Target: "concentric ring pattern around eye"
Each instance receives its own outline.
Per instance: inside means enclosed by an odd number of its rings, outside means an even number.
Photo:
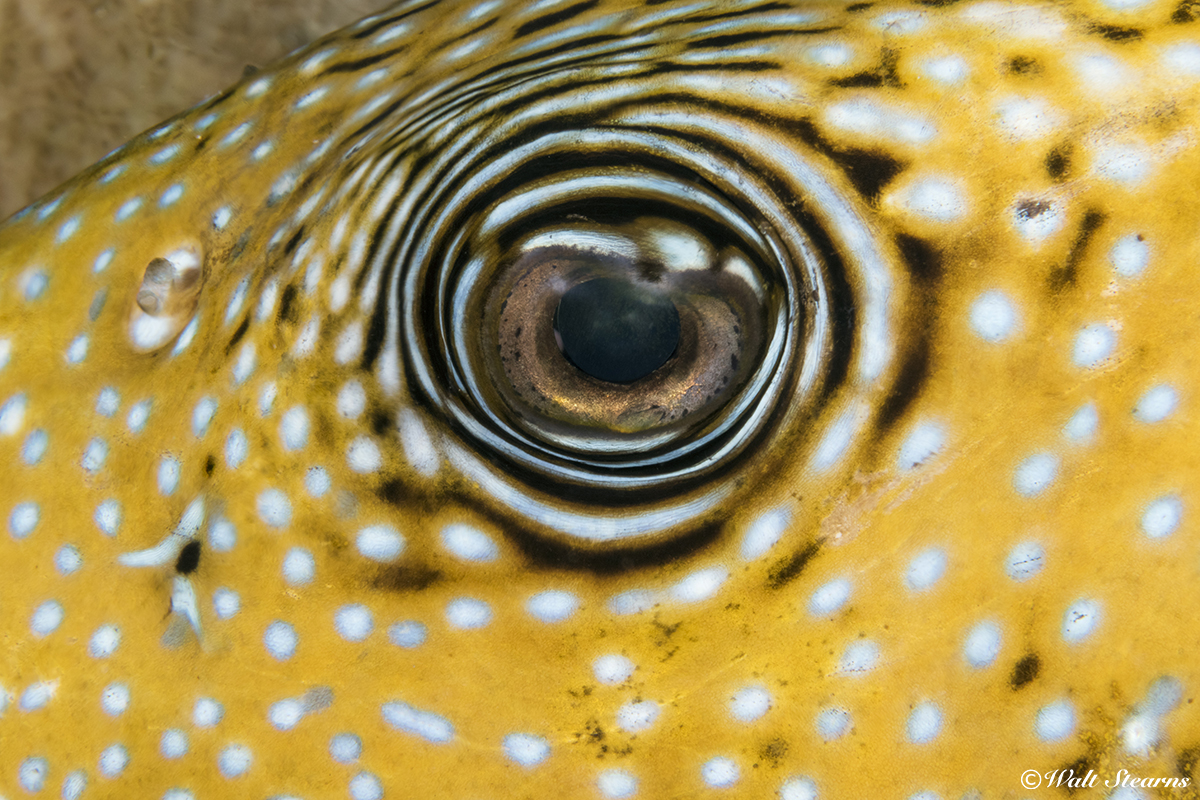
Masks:
[[[406,148],[380,148],[373,174],[406,185],[375,224],[371,277],[381,290],[373,326],[384,331],[363,361],[405,379],[408,391],[454,433],[437,443],[469,492],[543,539],[591,552],[658,546],[714,523],[741,488],[770,476],[774,454],[808,452],[808,468],[820,473],[842,460],[885,398],[896,373],[891,343],[907,288],[891,245],[873,236],[866,207],[829,160],[787,134],[787,125],[761,124],[739,108],[707,98],[701,81],[691,94],[663,98],[647,64],[634,67],[599,57],[583,73],[576,69],[516,75],[483,93],[468,87],[440,98],[439,110],[405,133]],[[590,375],[569,359],[554,320],[563,297],[575,287],[600,278],[674,307],[679,317],[678,344],[663,364],[623,382]]]

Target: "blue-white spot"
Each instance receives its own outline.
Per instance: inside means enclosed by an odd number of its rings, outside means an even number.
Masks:
[[[1082,368],[1093,368],[1102,364],[1112,356],[1116,347],[1116,332],[1110,325],[1103,323],[1095,323],[1086,326],[1080,330],[1076,337],[1073,349],[1072,360],[1075,365]]]
[[[550,755],[549,743],[544,738],[524,733],[513,733],[504,738],[502,747],[505,754],[509,759],[526,768],[531,768],[540,764]]]
[[[853,587],[848,579],[835,579],[816,589],[811,596],[808,605],[809,612],[814,616],[827,616],[836,612],[843,607],[850,597]]]
[[[933,423],[923,423],[913,429],[900,447],[897,459],[897,466],[903,470],[909,470],[928,462],[943,448],[945,441],[945,432],[940,425]]]
[[[384,796],[383,786],[378,777],[369,772],[363,771],[352,777],[349,783],[349,793],[352,800],[381,800]]]
[[[102,389],[98,396],[95,408],[97,414],[104,417],[109,418],[113,417],[119,409],[120,397],[116,389],[110,386]]]
[[[625,656],[617,654],[608,654],[598,657],[593,663],[593,674],[601,684],[612,686],[623,684],[631,677],[635,669],[634,663]]]
[[[281,417],[280,426],[280,435],[284,449],[288,451],[296,451],[302,449],[307,445],[310,428],[309,415],[304,406],[294,406],[286,411]]]
[[[1055,742],[1064,739],[1074,730],[1075,716],[1072,705],[1067,700],[1060,700],[1042,707],[1037,714],[1034,726],[1035,733],[1042,740],[1048,742]]]
[[[244,461],[248,453],[249,442],[242,429],[233,429],[227,438],[225,448],[225,458],[228,468],[235,471]]]
[[[77,365],[85,360],[89,349],[89,337],[85,334],[80,334],[74,338],[68,347],[64,355],[66,362],[72,365]]]
[[[542,622],[553,623],[564,621],[574,614],[580,604],[578,597],[569,592],[558,590],[547,590],[534,595],[526,602],[526,609],[531,615]]]
[[[258,495],[256,502],[256,509],[261,520],[271,527],[280,528],[286,527],[290,523],[292,512],[291,504],[286,494],[278,489],[271,488],[265,490]]]
[[[42,459],[48,447],[48,435],[45,429],[38,429],[32,430],[23,443],[21,454],[22,460],[29,466],[36,466]]]
[[[362,754],[362,739],[354,733],[344,732],[331,737],[329,747],[329,752],[332,759],[340,763],[346,764],[356,762]]]
[[[1080,642],[1091,634],[1099,623],[1101,615],[1101,609],[1097,602],[1086,599],[1080,599],[1073,603],[1065,612],[1062,627],[1062,636],[1065,641],[1072,644]]]
[[[311,552],[304,548],[294,547],[286,553],[282,563],[282,573],[285,580],[289,585],[300,586],[310,584],[315,576],[315,560]]]
[[[944,574],[948,559],[945,551],[939,548],[931,548],[917,555],[910,563],[905,576],[905,582],[908,588],[913,591],[923,591],[934,585]]]
[[[452,554],[463,560],[477,562],[487,562],[494,561],[499,555],[499,550],[494,541],[484,533],[471,526],[456,523],[447,526],[441,530],[440,537],[443,547]]]
[[[779,794],[780,800],[817,800],[818,796],[816,785],[811,778],[805,777],[790,778],[781,786]]]
[[[184,187],[180,184],[173,184],[166,189],[160,197],[158,203],[161,208],[165,208],[169,207],[179,200],[184,193]]]
[[[107,248],[98,255],[93,264],[93,272],[98,274],[104,271],[112,262],[115,256],[115,250],[112,248]]]
[[[222,516],[214,516],[211,522],[208,537],[210,547],[216,552],[228,552],[235,546],[237,538],[236,530],[232,522]]]
[[[1108,258],[1110,264],[1118,275],[1127,278],[1135,277],[1141,274],[1149,263],[1150,250],[1141,234],[1130,234],[1118,240],[1109,251]]]
[[[1035,541],[1026,541],[1015,545],[1008,555],[1005,564],[1005,573],[1014,581],[1023,582],[1028,580],[1040,572],[1044,565],[1045,559],[1045,551],[1041,544]]]
[[[650,729],[658,718],[661,711],[659,704],[652,701],[631,701],[624,704],[616,711],[616,726],[628,733],[637,733]]]
[[[240,777],[250,769],[252,762],[252,754],[249,748],[240,744],[231,744],[224,748],[218,756],[218,767],[222,775],[228,779]]]
[[[43,603],[36,608],[30,620],[30,629],[37,637],[44,637],[54,632],[61,624],[65,615],[64,607],[56,600],[50,600]]]
[[[101,696],[101,706],[105,713],[113,717],[120,717],[127,709],[131,699],[131,694],[128,686],[124,683],[114,682],[105,687]]]
[[[839,672],[848,675],[862,675],[870,671],[877,665],[880,655],[880,648],[875,642],[868,640],[861,640],[853,643],[846,648],[839,662]]]
[[[83,560],[78,548],[70,544],[65,544],[56,552],[54,560],[55,566],[59,573],[65,577],[70,575],[82,568],[83,564]]]
[[[358,642],[367,638],[373,630],[374,625],[372,614],[366,606],[359,604],[350,604],[337,609],[334,618],[335,629],[342,638],[351,642]]]
[[[194,435],[198,438],[203,438],[208,431],[211,422],[218,408],[218,403],[215,397],[208,396],[201,399],[193,409],[192,420],[192,427]]]
[[[376,525],[361,529],[356,536],[356,545],[359,553],[370,560],[382,562],[391,562],[398,558],[404,550],[405,544],[404,537],[393,527],[386,525]]]
[[[59,228],[56,237],[56,242],[61,245],[72,237],[79,230],[81,223],[81,216],[77,214],[64,221]]]
[[[743,688],[734,694],[730,702],[729,708],[731,716],[739,722],[748,723],[756,721],[765,715],[771,708],[771,695],[765,687],[758,685]]]
[[[1175,495],[1168,495],[1152,501],[1146,508],[1141,519],[1141,530],[1149,537],[1154,539],[1163,538],[1173,533],[1179,525],[1182,516],[1183,506],[1179,497]]]
[[[213,227],[217,230],[223,230],[232,218],[232,208],[225,206],[218,209],[213,213],[212,220]]]
[[[744,560],[751,560],[756,559],[764,555],[772,549],[786,531],[791,519],[791,511],[786,508],[777,508],[763,513],[753,520],[748,527],[741,544],[741,555]]]
[[[189,740],[185,731],[178,729],[167,729],[160,738],[159,750],[163,757],[170,760],[178,759],[186,755],[189,749]]]
[[[1013,486],[1017,493],[1025,497],[1035,497],[1043,493],[1053,482],[1057,475],[1059,467],[1059,458],[1051,453],[1040,453],[1029,457],[1016,468],[1013,479]]]
[[[15,506],[10,514],[8,522],[10,532],[13,538],[20,540],[26,538],[36,527],[40,518],[40,505],[35,502],[24,502]]]
[[[109,657],[115,652],[120,643],[121,635],[118,627],[111,625],[104,625],[97,629],[89,640],[88,651],[91,656],[98,659]]]
[[[323,497],[330,491],[332,484],[329,474],[322,466],[312,466],[307,471],[305,477],[305,486],[306,490],[310,496],[316,499]]]
[[[173,159],[179,152],[181,148],[179,144],[173,144],[155,153],[149,158],[149,162],[154,165],[161,165],[166,163]]]
[[[597,777],[596,786],[602,796],[611,800],[625,800],[632,797],[637,793],[638,783],[637,778],[627,771],[618,769],[608,769],[601,772]]]
[[[473,598],[464,597],[454,599],[447,604],[445,615],[448,623],[453,627],[464,630],[477,629],[485,626],[492,620],[492,610],[486,602]]]
[[[970,320],[972,329],[984,340],[993,343],[999,343],[1011,337],[1018,324],[1018,316],[1014,303],[1002,292],[994,290],[983,294],[971,305]]]
[[[935,703],[925,702],[916,706],[907,720],[906,730],[909,741],[915,744],[927,744],[937,737],[941,730],[942,724],[942,713]]]
[[[213,607],[216,614],[220,619],[225,620],[234,616],[240,611],[240,597],[236,592],[226,588],[219,588],[214,592],[213,599]]]
[[[123,222],[127,220],[131,217],[139,210],[143,203],[142,197],[134,197],[123,203],[117,210],[114,216],[115,221],[119,222]]]
[[[1139,400],[1133,411],[1134,416],[1138,421],[1149,424],[1161,422],[1171,416],[1177,408],[1179,399],[1176,390],[1170,384],[1160,384],[1147,391]]]
[[[131,408],[126,419],[126,423],[129,429],[132,433],[137,434],[143,430],[148,419],[152,405],[152,401],[148,399],[137,402]]]
[[[224,709],[221,703],[212,698],[206,697],[201,697],[194,703],[192,718],[195,726],[204,729],[212,728],[220,723],[224,715]]]
[[[823,740],[828,741],[836,740],[848,732],[851,726],[851,717],[848,711],[842,708],[827,708],[818,713],[816,720],[816,730]]]
[[[1094,403],[1089,402],[1079,409],[1070,419],[1063,430],[1064,436],[1069,440],[1079,443],[1089,442],[1094,435],[1098,425],[1098,412]]]
[[[161,458],[157,472],[157,483],[160,494],[170,496],[175,492],[179,480],[181,468],[180,462],[174,456],[166,455]]]
[[[381,709],[384,720],[395,729],[414,735],[433,743],[444,743],[454,739],[454,729],[451,723],[445,718],[432,712],[420,710],[405,703],[394,701],[383,704]]]
[[[407,649],[412,649],[418,647],[424,643],[427,637],[427,629],[423,623],[413,620],[407,620],[392,624],[388,630],[388,638],[394,645]]]
[[[299,641],[299,638],[293,626],[283,621],[274,621],[266,628],[263,639],[264,645],[270,655],[278,660],[282,661],[290,659],[294,654]]]

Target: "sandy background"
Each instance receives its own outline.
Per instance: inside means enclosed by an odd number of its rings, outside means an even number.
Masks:
[[[6,217],[64,181],[134,135],[238,80],[247,65],[260,66],[291,50],[388,4],[388,0],[0,0],[0,220]]]

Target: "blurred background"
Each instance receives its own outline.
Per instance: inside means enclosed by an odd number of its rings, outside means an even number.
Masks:
[[[0,220],[8,217],[143,130],[239,80],[248,65],[261,66],[301,45],[387,5],[389,0],[0,0]]]

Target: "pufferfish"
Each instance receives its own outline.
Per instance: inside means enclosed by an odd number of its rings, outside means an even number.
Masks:
[[[598,797],[961,798],[1195,796],[1200,592],[1197,261],[1200,224],[1200,11],[1191,0],[886,2],[544,0],[534,3],[405,1],[313,44],[141,136],[0,226],[0,636],[0,796],[164,798]]]

